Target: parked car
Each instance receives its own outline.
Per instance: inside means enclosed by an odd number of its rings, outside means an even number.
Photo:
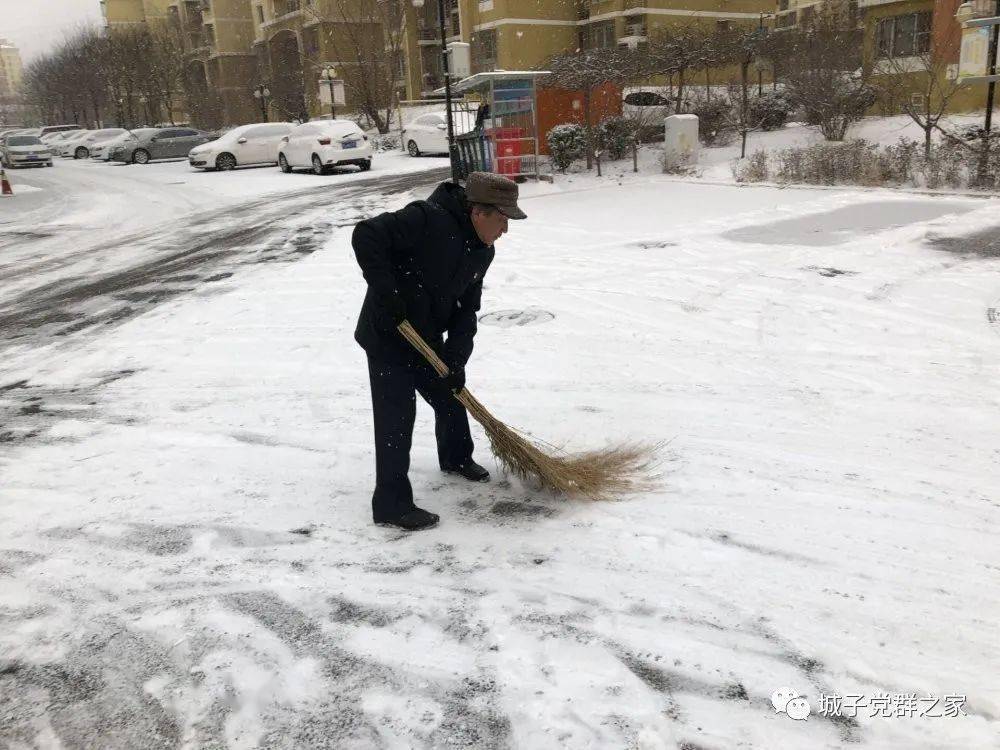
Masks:
[[[4,136],[0,142],[0,160],[5,168],[10,168],[25,166],[53,166],[52,152],[37,136],[14,134]]]
[[[139,128],[141,129],[125,130],[120,134],[107,139],[96,141],[89,147],[91,159],[110,161],[112,152],[119,146],[123,146],[128,140],[136,140],[140,137],[154,133],[159,129],[155,128]]]
[[[425,153],[448,154],[448,149],[446,112],[437,113],[430,113],[419,116],[405,127],[401,134],[401,138],[410,156],[417,157]],[[454,113],[453,120],[453,126],[456,136],[470,132],[475,127],[475,117],[470,113]]]
[[[77,130],[70,132],[62,139],[53,145],[53,151],[56,155],[66,158],[73,157],[76,144],[88,135],[92,131],[86,130]]]
[[[64,132],[76,130],[80,130],[82,128],[77,124],[66,124],[62,125],[52,125],[41,128],[40,133],[40,137],[46,136],[52,133]]]
[[[62,131],[55,133],[51,133],[40,138],[41,141],[50,147],[62,140],[73,131]]]
[[[644,126],[657,126],[662,128],[665,118],[675,113],[675,101],[671,98],[669,90],[665,87],[648,86],[646,87],[628,87],[623,90],[623,102],[622,113],[625,118]]]
[[[210,133],[190,128],[176,128],[157,129],[134,140],[129,140],[114,149],[111,160],[129,163],[145,164],[153,160],[186,157],[192,148],[210,141],[213,137]]]
[[[217,139],[192,149],[189,154],[189,162],[192,167],[207,170],[230,170],[240,166],[255,164],[274,164],[278,162],[278,151],[284,137],[290,134],[295,125],[289,123],[258,123],[237,127],[223,134]]]
[[[278,162],[282,172],[289,173],[298,168],[310,168],[317,174],[328,174],[335,166],[356,165],[363,171],[370,169],[372,160],[372,147],[367,137],[354,122],[346,120],[326,120],[305,123],[297,126],[282,140],[278,155]]]
[[[73,145],[72,155],[74,159],[88,159],[91,154],[91,149],[96,143],[125,134],[127,131],[122,128],[112,128],[106,129],[89,131],[86,135],[74,140]]]

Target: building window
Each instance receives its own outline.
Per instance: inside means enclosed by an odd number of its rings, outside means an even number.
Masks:
[[[793,11],[787,14],[778,16],[776,20],[776,28],[790,28],[795,26],[797,22],[797,13]]]
[[[932,12],[914,13],[882,19],[878,23],[876,29],[876,58],[897,58],[910,57],[928,53],[930,49]]]
[[[590,25],[590,48],[594,49],[603,48],[614,48],[617,44],[614,21],[604,21],[602,22],[594,23]]]
[[[256,6],[258,21],[261,25],[265,22],[264,9],[262,5]]]

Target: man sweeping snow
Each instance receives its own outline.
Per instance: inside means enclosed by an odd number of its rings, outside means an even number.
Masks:
[[[465,386],[465,366],[472,352],[484,276],[494,257],[494,242],[507,231],[508,219],[527,218],[517,204],[518,184],[501,176],[487,173],[471,173],[464,188],[448,181],[439,185],[428,199],[359,223],[354,230],[352,244],[368,288],[354,337],[367,353],[374,414],[376,458],[376,483],[372,501],[374,522],[412,530],[428,528],[438,523],[439,516],[415,506],[408,471],[417,391],[434,410],[439,463],[442,470],[475,481],[489,481],[489,472],[472,459],[473,445],[466,410],[453,396]],[[451,375],[442,379],[399,333],[396,327],[406,319],[447,364]]]

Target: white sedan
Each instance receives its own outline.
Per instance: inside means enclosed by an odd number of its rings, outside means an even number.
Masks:
[[[133,130],[125,130],[120,134],[107,139],[96,141],[89,147],[91,159],[106,161],[110,161],[111,157],[111,152],[116,146],[124,144],[127,140],[135,140],[140,137],[155,132],[157,128],[142,128]]]
[[[87,130],[80,130],[76,131],[72,131],[70,135],[61,140],[56,142],[53,146],[53,152],[57,155],[63,157],[73,157],[76,144],[91,133],[93,131]]]
[[[91,155],[91,149],[96,143],[120,136],[125,135],[127,131],[122,128],[107,128],[109,129],[92,130],[82,137],[74,139],[70,144],[67,139],[67,144],[72,146],[70,153],[74,159],[88,159]]]
[[[311,168],[315,174],[328,174],[335,166],[356,165],[364,172],[371,168],[372,148],[367,137],[354,122],[346,120],[326,120],[304,123],[294,128],[282,141],[278,155],[278,162],[282,172],[289,173],[298,168]]]
[[[422,114],[407,125],[402,132],[402,139],[410,156],[417,157],[423,154],[448,154],[447,124],[445,112]],[[453,115],[453,127],[456,135],[460,135],[470,132],[475,127],[475,116],[470,113],[458,112]]]
[[[290,123],[259,123],[236,127],[215,140],[192,149],[189,154],[189,162],[192,167],[207,170],[230,170],[240,166],[278,163],[278,151],[285,136],[289,135],[295,126]]]
[[[17,135],[6,135],[0,142],[0,162],[4,167],[11,168],[23,166],[43,166],[52,167],[52,154],[48,147],[37,136]]]

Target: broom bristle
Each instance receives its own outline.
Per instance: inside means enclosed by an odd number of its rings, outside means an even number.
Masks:
[[[466,408],[472,417],[483,426],[491,445],[491,450],[504,471],[523,480],[536,481],[545,489],[562,494],[583,496],[594,499],[606,499],[620,494],[650,489],[654,484],[650,475],[657,447],[638,444],[625,444],[577,454],[552,454],[493,416],[468,390],[464,389],[455,396]],[[400,331],[442,376],[448,373],[447,367],[407,321],[399,326]]]

